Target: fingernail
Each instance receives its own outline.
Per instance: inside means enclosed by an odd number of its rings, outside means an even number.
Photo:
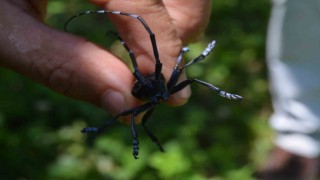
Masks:
[[[108,110],[109,111],[114,114],[116,114],[123,111],[124,109],[124,98],[123,94],[120,93],[115,91],[109,91],[105,93],[104,93],[102,97],[102,103],[101,103],[103,108]]]

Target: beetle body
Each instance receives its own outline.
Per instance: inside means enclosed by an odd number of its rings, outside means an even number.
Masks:
[[[64,28],[67,32],[67,26],[70,21],[77,17],[88,14],[113,14],[130,17],[139,21],[143,26],[149,35],[153,51],[155,62],[155,68],[154,73],[146,76],[141,75],[136,61],[134,52],[129,47],[125,41],[115,32],[110,32],[120,40],[122,44],[129,54],[134,70],[133,75],[135,76],[136,80],[131,91],[133,96],[137,98],[145,101],[145,103],[136,107],[126,110],[114,116],[111,120],[107,121],[99,128],[93,127],[85,127],[81,132],[85,133],[96,132],[100,132],[109,126],[121,116],[131,115],[131,134],[133,139],[132,144],[133,149],[132,153],[134,158],[137,159],[139,152],[139,144],[138,135],[135,126],[136,126],[135,119],[139,114],[144,113],[141,122],[142,126],[150,138],[158,147],[160,151],[164,152],[163,148],[156,137],[145,125],[153,112],[157,104],[161,101],[166,101],[173,94],[181,90],[194,82],[204,86],[223,97],[233,100],[242,100],[241,96],[224,91],[217,87],[209,83],[196,79],[187,79],[178,83],[179,78],[184,69],[202,60],[211,53],[215,45],[215,41],[210,42],[203,52],[200,55],[183,66],[181,64],[183,54],[190,50],[186,47],[181,49],[179,56],[177,58],[176,66],[174,67],[170,78],[167,83],[162,73],[162,65],[160,59],[155,36],[148,25],[142,17],[135,14],[118,11],[100,10],[96,11],[88,11],[80,13],[70,18],[65,24]]]
[[[154,73],[144,77],[145,78],[145,82],[143,83],[139,81],[136,81],[134,84],[131,92],[133,96],[139,99],[147,101],[154,101],[158,102],[161,100],[162,100],[166,101],[169,97],[165,79],[163,75],[161,73],[160,78],[161,79],[156,79]]]

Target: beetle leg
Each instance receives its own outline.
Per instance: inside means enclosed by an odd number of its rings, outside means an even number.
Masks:
[[[213,50],[215,46],[216,41],[214,39],[212,42],[208,44],[207,48],[197,57],[185,65],[183,68],[185,68],[202,60],[210,54]]]
[[[74,19],[78,17],[83,15],[94,14],[113,14],[126,16],[137,19],[144,27],[149,34],[156,63],[155,70],[155,77],[158,81],[159,80],[161,75],[162,65],[160,61],[159,54],[155,37],[154,33],[153,33],[148,25],[145,21],[141,16],[135,14],[118,11],[102,10],[99,10],[95,11],[88,11],[82,12],[78,14],[73,16],[67,20],[64,26],[64,30],[68,33],[67,28],[68,24]]]
[[[155,108],[153,108],[148,111],[146,113],[143,117],[142,120],[141,125],[142,123],[142,126],[147,133],[150,138],[153,142],[157,144],[158,147],[161,152],[164,152],[164,150],[157,137],[147,128],[145,124],[153,112]]]
[[[100,132],[104,129],[112,124],[113,124],[116,119],[114,118],[108,121],[102,126],[98,128],[96,127],[87,127],[82,129],[81,132],[84,133],[99,132]]]
[[[171,89],[169,91],[170,95],[171,95],[181,90],[186,87],[186,86],[192,84],[190,83],[196,82],[202,85],[207,87],[211,90],[218,93],[221,96],[229,99],[236,100],[242,100],[243,98],[242,96],[235,94],[234,94],[224,91],[217,87],[213,85],[203,81],[196,79],[188,79],[184,81],[183,81]]]
[[[129,56],[131,60],[134,70],[134,72],[133,73],[136,78],[139,82],[141,82],[142,85],[146,85],[148,83],[145,80],[145,79],[142,75],[138,67],[138,66],[135,56],[134,52],[130,49],[128,45],[118,34],[119,33],[117,33],[113,31],[109,31],[108,34],[111,34],[115,36],[121,43],[127,51],[129,54]]]
[[[179,56],[178,56],[176,64],[173,71],[167,84],[167,89],[170,89],[177,83],[182,72],[182,68],[180,66],[181,60],[182,62],[182,57],[185,52],[189,51],[189,48],[185,47],[180,51],[180,52]]]
[[[139,145],[138,134],[135,127],[135,115],[133,112],[131,119],[131,132],[133,140],[133,152],[132,152],[135,159],[138,159],[139,149]]]

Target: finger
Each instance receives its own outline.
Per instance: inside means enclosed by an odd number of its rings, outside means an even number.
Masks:
[[[29,2],[31,6],[30,10],[31,8],[35,14],[36,12],[37,17],[39,17],[39,19],[43,21],[46,15],[47,5],[47,0],[31,0],[27,1]]]
[[[202,34],[208,24],[210,16],[211,10],[211,6],[212,0],[203,0],[199,1],[189,0],[174,0],[176,1],[168,0],[162,0],[170,16],[174,20],[172,21],[179,36],[183,41],[184,44],[187,44],[198,39]]]
[[[113,113],[118,113],[124,109],[135,106],[138,102],[131,94],[131,88],[134,80],[131,72],[125,64],[109,53],[97,46],[81,38],[51,29],[32,17],[27,15],[24,11],[14,7],[13,5],[4,3],[2,7],[1,15],[0,52],[0,57],[2,65],[27,76],[45,85],[58,92],[71,97],[86,101],[113,111]]]
[[[145,20],[152,31],[155,34],[158,52],[159,52],[160,60],[163,65],[163,69],[162,71],[166,79],[169,79],[176,62],[177,57],[182,47],[182,42],[178,36],[178,35],[165,8],[160,0],[112,0],[98,1],[96,0],[93,2],[101,4],[104,9],[118,11],[127,12],[139,15]],[[130,17],[126,17],[118,15],[109,15],[111,21],[112,21],[120,35],[127,43],[130,48],[135,53],[140,71],[145,75],[155,72],[155,60],[149,34],[140,22],[136,19]],[[176,105],[185,103],[190,95],[190,88],[186,88],[175,95],[170,99],[169,103]],[[105,1],[105,4],[101,3]]]

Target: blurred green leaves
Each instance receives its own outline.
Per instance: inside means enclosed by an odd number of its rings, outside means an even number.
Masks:
[[[166,153],[159,152],[156,146],[151,142],[142,128],[138,126],[140,142],[140,160],[134,160],[132,156],[132,143],[129,126],[121,124],[116,124],[100,135],[85,135],[79,132],[84,127],[88,125],[99,125],[111,117],[107,112],[88,104],[63,97],[19,75],[4,69],[0,69],[0,179],[152,179],[220,179],[251,179],[251,175],[254,170],[261,162],[270,145],[272,134],[267,126],[267,119],[271,111],[266,78],[266,66],[264,60],[265,37],[270,4],[268,0],[253,1],[228,0],[224,1],[213,1],[211,21],[203,38],[195,44],[190,45],[190,52],[186,53],[186,62],[198,55],[213,38],[217,40],[216,47],[211,55],[205,60],[187,69],[188,76],[205,80],[225,90],[242,95],[245,99],[241,102],[234,102],[220,97],[202,86],[192,85],[193,94],[188,103],[181,107],[172,107],[162,104],[155,112],[147,126],[157,135],[164,146]],[[111,48],[115,52],[122,52],[122,46],[112,42],[112,38],[106,38],[105,33],[113,27],[103,16],[80,17],[69,25],[70,32],[83,36],[92,41]],[[49,0],[47,23],[52,27],[62,30],[65,21],[74,14],[86,10],[92,10],[98,8],[85,1],[76,0],[69,1]]]

